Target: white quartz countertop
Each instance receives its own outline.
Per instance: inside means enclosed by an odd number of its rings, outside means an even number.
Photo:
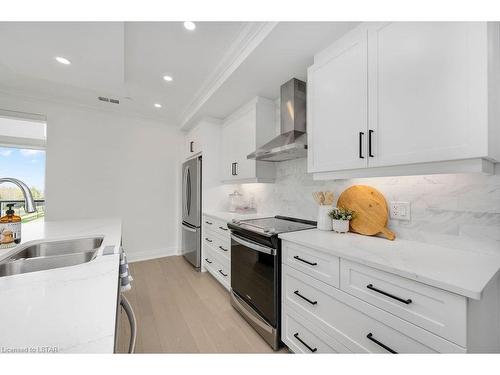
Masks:
[[[302,231],[280,234],[281,239],[303,245],[372,267],[408,278],[461,295],[475,299],[480,299],[482,292],[490,280],[496,275],[500,268],[500,256],[489,251],[482,252],[479,248],[469,251],[445,246],[399,239],[392,241],[377,237],[364,236],[351,233],[342,234],[314,229]]]
[[[236,212],[218,211],[204,211],[203,214],[226,222],[230,222],[236,219],[236,220],[255,219],[269,217],[274,217],[275,215],[271,213],[240,213]]]
[[[47,221],[39,220],[22,225],[22,243],[14,248],[0,250],[0,260],[22,247],[31,243],[87,237],[103,237],[103,241],[95,258],[88,262],[72,266],[0,277],[0,353],[18,352],[39,353],[50,347],[54,352],[77,353],[113,353],[114,347],[118,289],[119,259],[119,250],[121,242],[121,220],[114,218],[108,219],[57,221]],[[104,255],[103,251],[107,246],[109,251],[105,251],[110,255]]]

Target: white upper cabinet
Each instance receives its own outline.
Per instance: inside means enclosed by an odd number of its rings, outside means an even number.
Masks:
[[[317,173],[315,178],[341,178],[399,174],[448,173],[466,171],[491,171],[492,162],[499,161],[500,128],[498,112],[499,70],[499,29],[497,23],[461,22],[395,22],[389,23],[364,23],[316,56],[314,65],[309,69],[308,115],[309,147],[309,172]]]
[[[465,22],[424,22],[398,22],[378,25],[369,29],[368,38],[369,62],[369,95],[370,111],[369,128],[373,130],[373,155],[368,163],[372,166],[382,166],[481,157],[487,157],[487,120],[487,61],[486,24]]]
[[[189,158],[202,152],[202,142],[200,134],[200,131],[198,127],[195,127],[186,134],[185,139],[185,158]]]
[[[368,117],[367,99],[368,89],[366,77],[367,73],[367,45],[366,30],[359,29],[345,37],[329,50],[326,56],[308,69],[308,106],[307,110],[308,136],[308,144],[313,145],[308,154],[309,170],[314,172],[361,168],[367,166],[367,159],[363,152],[366,141],[366,132]]]
[[[222,181],[228,183],[273,182],[275,177],[275,168],[274,163],[251,160],[247,159],[247,155],[251,153],[275,136],[276,129],[274,120],[275,110],[274,102],[268,99],[258,97],[239,109],[224,120],[222,132],[221,166],[221,177]]]

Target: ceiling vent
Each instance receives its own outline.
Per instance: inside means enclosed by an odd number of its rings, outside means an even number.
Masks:
[[[121,102],[117,99],[109,98],[101,96],[98,97],[98,98],[100,101],[107,102],[114,104],[118,104]]]

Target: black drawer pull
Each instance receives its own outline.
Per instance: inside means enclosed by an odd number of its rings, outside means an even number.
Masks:
[[[226,231],[228,230],[228,229],[221,226],[219,226],[219,229]]]
[[[298,256],[294,256],[294,260],[295,259],[297,260],[313,266],[315,266],[318,264],[315,262],[313,263],[301,258]]]
[[[210,264],[214,263],[207,258],[205,258],[205,261]]]
[[[295,292],[294,290],[294,294],[295,294],[309,303],[313,305],[316,305],[317,303],[317,301],[312,301],[306,297],[302,296],[297,289]]]
[[[214,242],[208,238],[205,238],[206,241],[210,243]]]
[[[398,354],[398,353],[389,347],[379,341],[372,336],[374,335],[370,332],[366,337],[373,342],[383,348],[389,352],[393,354]]]
[[[229,274],[224,274],[220,268],[219,270],[217,271],[225,277],[229,276],[227,275]]]
[[[394,299],[405,304],[409,304],[413,302],[412,301],[411,299],[406,299],[406,300],[376,288],[371,284],[369,284],[365,287],[367,288],[374,291],[389,297]]]
[[[302,344],[313,353],[317,351],[317,348],[313,348],[311,347],[305,342],[300,338],[298,332],[293,335],[293,336]]]
[[[210,225],[214,224],[212,222],[206,221],[205,222],[206,224]]]
[[[219,246],[220,249],[226,252],[229,250],[227,249],[226,249],[221,246]]]

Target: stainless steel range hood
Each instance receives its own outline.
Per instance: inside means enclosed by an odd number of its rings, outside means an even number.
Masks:
[[[262,146],[254,152],[248,155],[246,159],[251,159],[276,162],[306,157],[307,153],[306,114],[306,83],[294,78],[287,82],[281,86],[280,105],[280,114],[281,134]]]

